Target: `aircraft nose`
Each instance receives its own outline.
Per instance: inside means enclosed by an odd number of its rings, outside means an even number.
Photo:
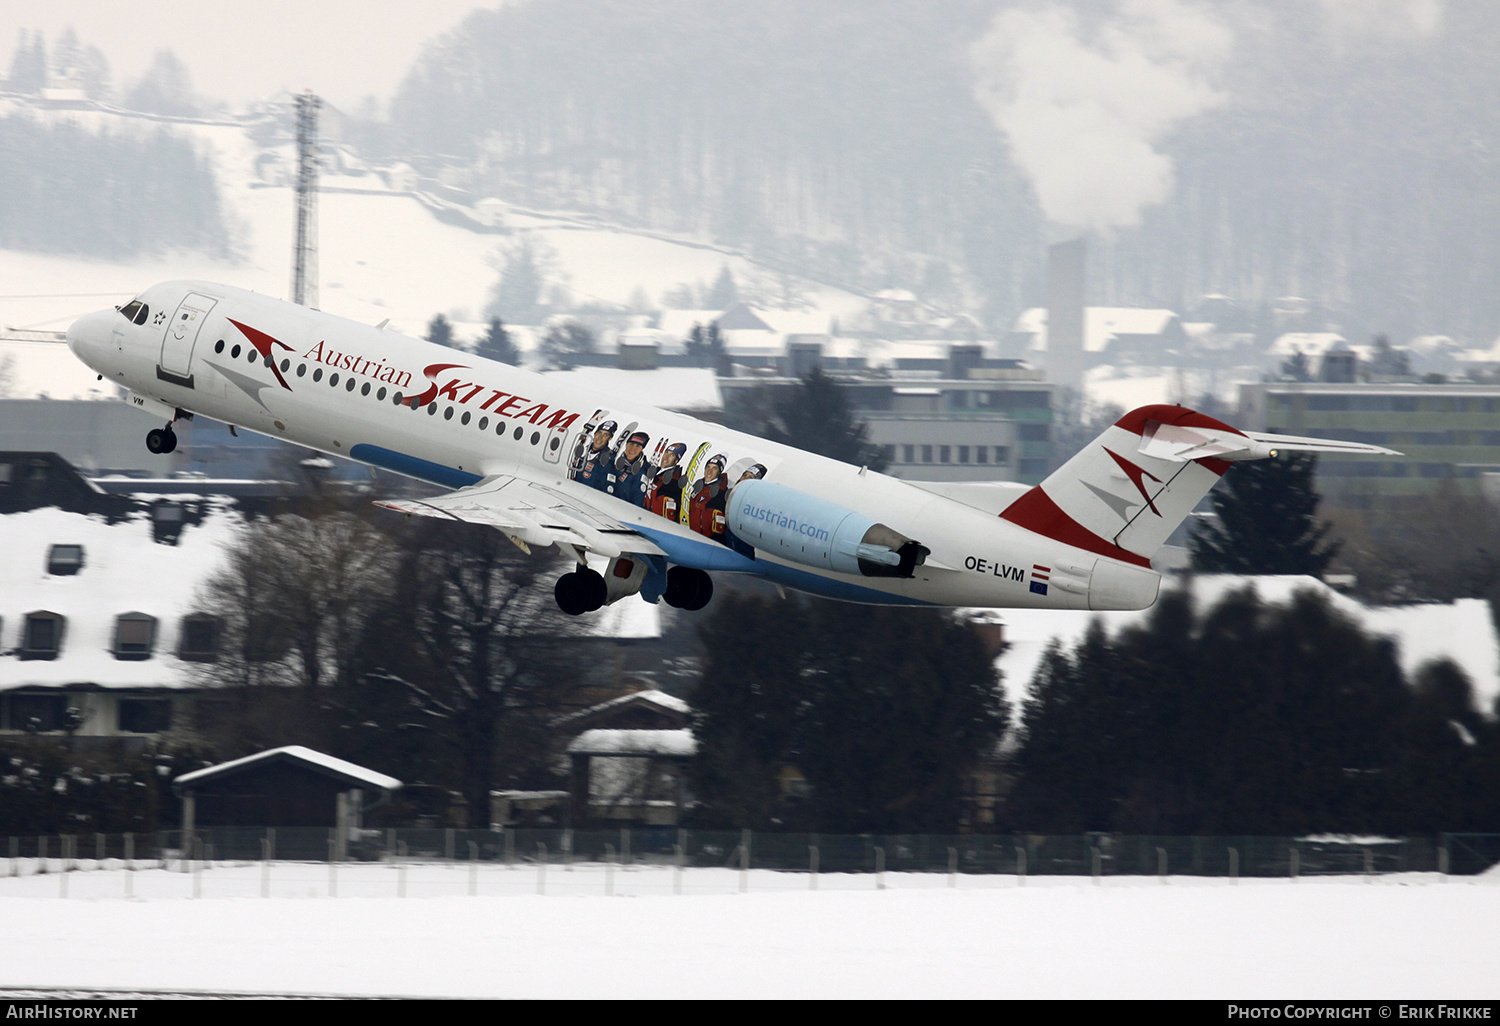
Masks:
[[[87,314],[77,319],[68,329],[66,333],[67,344],[76,357],[97,370],[96,361],[110,338],[111,317],[117,321],[120,317],[118,311],[108,310]]]

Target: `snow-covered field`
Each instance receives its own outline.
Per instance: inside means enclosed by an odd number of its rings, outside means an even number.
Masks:
[[[260,865],[221,866],[202,871],[95,869],[63,875],[0,876],[0,990],[39,987],[478,997],[1070,997],[1485,999],[1500,998],[1500,879],[1408,875],[1287,879],[1111,878],[1032,877],[1021,887],[1014,876],[966,876],[887,874],[881,891],[874,875],[822,875],[814,892],[807,874],[703,869],[572,867],[549,866],[540,882],[538,867],[438,865],[340,867],[331,887],[327,865],[277,863],[265,879]]]

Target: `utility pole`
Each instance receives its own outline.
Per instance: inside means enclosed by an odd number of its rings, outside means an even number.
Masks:
[[[316,309],[318,304],[317,230],[316,205],[319,162],[317,127],[320,98],[308,90],[296,97],[298,167],[296,183],[296,233],[294,247],[292,287],[292,302]]]

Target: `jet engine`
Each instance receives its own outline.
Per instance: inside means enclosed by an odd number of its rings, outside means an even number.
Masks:
[[[865,576],[910,578],[931,552],[928,548],[892,529],[844,507],[776,483],[753,479],[740,482],[732,491],[726,513],[727,527],[736,538],[760,551],[812,567]]]

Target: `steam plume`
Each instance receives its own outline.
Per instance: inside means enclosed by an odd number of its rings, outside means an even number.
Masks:
[[[1071,8],[1009,8],[996,16],[988,33],[971,48],[978,98],[1009,141],[1015,161],[1033,185],[1045,215],[1056,226],[1097,231],[1136,226],[1145,207],[1165,201],[1173,192],[1174,174],[1172,160],[1155,147],[1180,123],[1227,100],[1212,79],[1231,49],[1231,32],[1217,17],[1182,0],[1119,0],[1107,16],[1085,22]]]

